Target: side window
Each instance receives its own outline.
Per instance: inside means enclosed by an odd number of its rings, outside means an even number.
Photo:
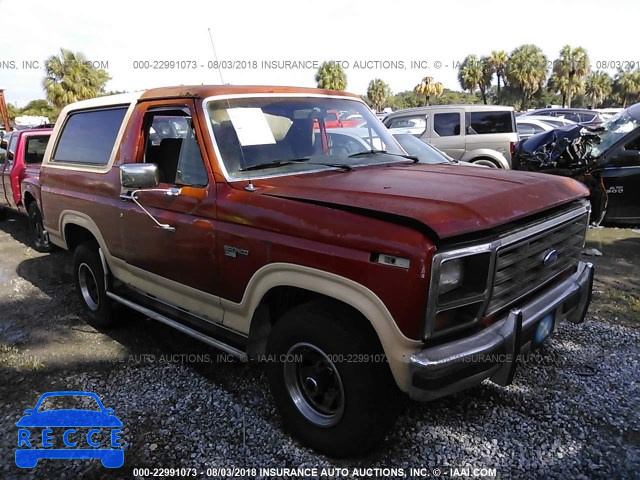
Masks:
[[[460,113],[436,113],[434,116],[434,130],[440,137],[449,136],[453,136],[460,135]]]
[[[470,117],[472,130],[478,134],[505,133],[509,133],[513,132],[513,123],[511,111],[489,111],[485,112],[471,112]]]
[[[164,110],[151,111],[146,114],[144,122],[145,128],[145,145],[144,162],[158,164],[160,182],[185,186],[206,186],[208,182],[208,177],[193,126],[191,117],[187,110]]]
[[[628,151],[640,151],[640,134],[633,139],[629,141],[625,144],[624,149]]]
[[[127,107],[85,111],[74,112],[67,118],[54,153],[51,161],[94,165],[106,165],[109,161],[117,136],[122,124]]]
[[[562,114],[562,118],[578,123],[579,123],[583,121],[580,116],[579,114],[570,112],[569,112]]]
[[[596,114],[586,113],[581,113],[577,114],[579,119],[580,117],[580,121],[585,123],[592,122],[596,119]]]
[[[387,126],[391,130],[397,129],[402,131],[402,133],[408,133],[416,135],[421,134],[426,130],[427,126],[427,120],[426,116],[422,115],[423,116],[407,117],[400,117],[391,119]]]
[[[18,139],[18,135],[14,133],[9,140],[6,157],[7,161],[8,164],[12,164],[14,159],[15,152],[17,147]]]
[[[38,164],[42,163],[47,144],[50,137],[48,135],[44,136],[31,136],[27,138],[26,143],[25,164]]]

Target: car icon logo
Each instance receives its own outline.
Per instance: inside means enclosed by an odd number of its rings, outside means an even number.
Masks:
[[[34,468],[40,459],[84,459],[97,458],[101,460],[103,466],[109,468],[120,468],[124,462],[124,451],[120,442],[120,435],[123,424],[114,414],[114,409],[106,409],[95,393],[79,391],[60,391],[46,393],[41,396],[34,408],[25,410],[25,415],[15,424],[18,428],[18,447],[15,451],[15,464],[21,468]],[[73,397],[78,397],[95,408],[67,408],[45,409],[42,404],[46,400],[53,397]]]
[[[555,249],[551,249],[544,254],[542,262],[545,267],[549,268],[556,262],[558,258],[558,254],[556,250]]]

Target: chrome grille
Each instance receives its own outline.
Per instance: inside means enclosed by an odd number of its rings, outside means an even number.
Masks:
[[[577,264],[583,244],[588,218],[587,214],[579,217],[510,245],[499,248],[497,252],[495,276],[487,311],[488,315],[497,312],[549,282],[558,275],[573,265]],[[553,249],[557,252],[557,259],[551,266],[545,266],[543,262],[544,256]]]

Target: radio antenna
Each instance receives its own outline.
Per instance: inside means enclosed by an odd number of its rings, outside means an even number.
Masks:
[[[248,183],[244,188],[246,191],[253,192],[258,189],[253,185],[249,171],[246,170],[246,163],[243,150],[242,145],[240,145],[240,164],[243,170],[245,170],[246,175]],[[221,82],[224,86],[225,83],[223,79],[221,64],[218,60],[214,42],[212,36],[210,27],[208,28],[208,32],[213,53],[215,61],[218,67],[218,70]],[[232,108],[230,106],[229,98],[227,98],[227,104],[228,108]]]
[[[219,63],[215,47],[210,28],[208,28],[208,32],[213,52],[214,57],[214,61],[215,61],[218,67],[219,77],[220,75],[221,84],[225,83],[223,79],[222,71],[220,63]]]

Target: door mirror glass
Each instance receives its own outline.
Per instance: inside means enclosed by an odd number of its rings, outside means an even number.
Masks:
[[[145,188],[150,188],[158,186],[159,182],[159,178],[158,165],[150,163],[146,163],[144,164],[125,164],[120,166],[120,173],[121,185],[126,188],[134,188],[138,189]]]

